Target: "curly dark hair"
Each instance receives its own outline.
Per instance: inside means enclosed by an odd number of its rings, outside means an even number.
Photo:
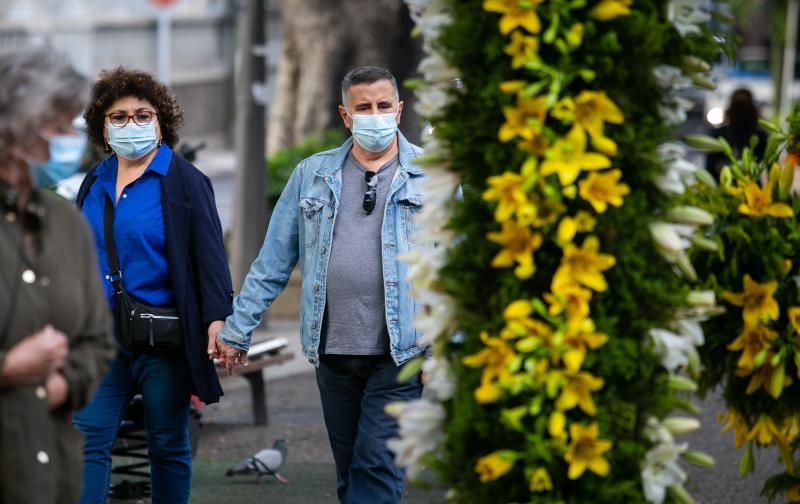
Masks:
[[[159,82],[150,74],[143,71],[127,69],[123,67],[118,67],[111,70],[106,70],[102,72],[93,87],[89,104],[84,115],[89,141],[98,148],[107,150],[104,134],[105,115],[109,107],[118,100],[130,96],[147,100],[155,107],[162,136],[162,142],[167,144],[170,148],[174,148],[178,141],[178,130],[183,121],[183,113],[178,104],[174,92],[167,86]]]

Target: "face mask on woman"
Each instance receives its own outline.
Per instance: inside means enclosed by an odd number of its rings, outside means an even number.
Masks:
[[[84,135],[76,134],[45,136],[49,143],[49,160],[44,162],[28,161],[35,183],[40,187],[48,187],[56,184],[74,174],[78,169],[88,141]]]
[[[118,127],[111,124],[107,124],[108,137],[107,142],[117,155],[126,159],[133,161],[138,160],[153,150],[156,146],[158,142],[156,131],[156,121],[154,120],[146,125],[139,125],[132,121],[128,122],[125,126]]]

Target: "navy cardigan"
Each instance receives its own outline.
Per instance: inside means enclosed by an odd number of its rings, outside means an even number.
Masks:
[[[225,320],[232,312],[232,284],[223,239],[222,229],[216,209],[212,185],[209,179],[190,163],[173,152],[168,172],[161,180],[162,206],[164,217],[168,264],[183,332],[185,353],[193,381],[193,392],[206,404],[217,402],[223,393],[213,363],[207,358],[207,327],[214,320]],[[82,182],[76,201],[81,209],[90,188],[98,177],[93,169]]]

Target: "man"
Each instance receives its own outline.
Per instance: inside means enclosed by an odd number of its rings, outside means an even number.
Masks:
[[[275,207],[262,248],[234,302],[234,313],[227,319],[215,342],[209,342],[209,356],[217,356],[230,369],[235,362],[245,364],[251,333],[259,325],[262,315],[286,285],[298,259],[302,275],[301,312],[301,336],[304,355],[315,364],[324,417],[337,469],[338,495],[342,503],[399,503],[404,484],[404,474],[395,466],[385,441],[397,435],[397,423],[383,411],[388,402],[418,398],[423,388],[418,378],[404,383],[397,383],[398,366],[425,351],[416,345],[414,306],[407,277],[408,267],[396,257],[413,249],[414,224],[412,218],[422,207],[422,170],[412,162],[422,151],[407,141],[397,128],[403,108],[392,73],[378,67],[360,67],[349,72],[343,79],[340,113],[344,126],[352,131],[352,137],[337,149],[317,154],[299,163]]]

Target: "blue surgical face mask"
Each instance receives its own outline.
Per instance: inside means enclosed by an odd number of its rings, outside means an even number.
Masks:
[[[143,126],[137,124],[133,121],[128,122],[124,127],[117,127],[107,123],[108,138],[107,142],[117,155],[126,159],[133,161],[137,160],[149,153],[157,146],[158,142],[156,134],[156,122],[154,119],[151,123]]]
[[[87,141],[84,135],[77,134],[73,135],[54,135],[45,137],[49,143],[49,160],[44,162],[28,161],[35,183],[40,187],[48,187],[56,184],[74,174],[78,169],[86,147]]]
[[[353,123],[351,131],[356,142],[362,147],[368,151],[373,152],[380,152],[388,148],[394,138],[397,131],[396,112],[384,114],[358,114],[354,115],[347,113],[352,117]]]

